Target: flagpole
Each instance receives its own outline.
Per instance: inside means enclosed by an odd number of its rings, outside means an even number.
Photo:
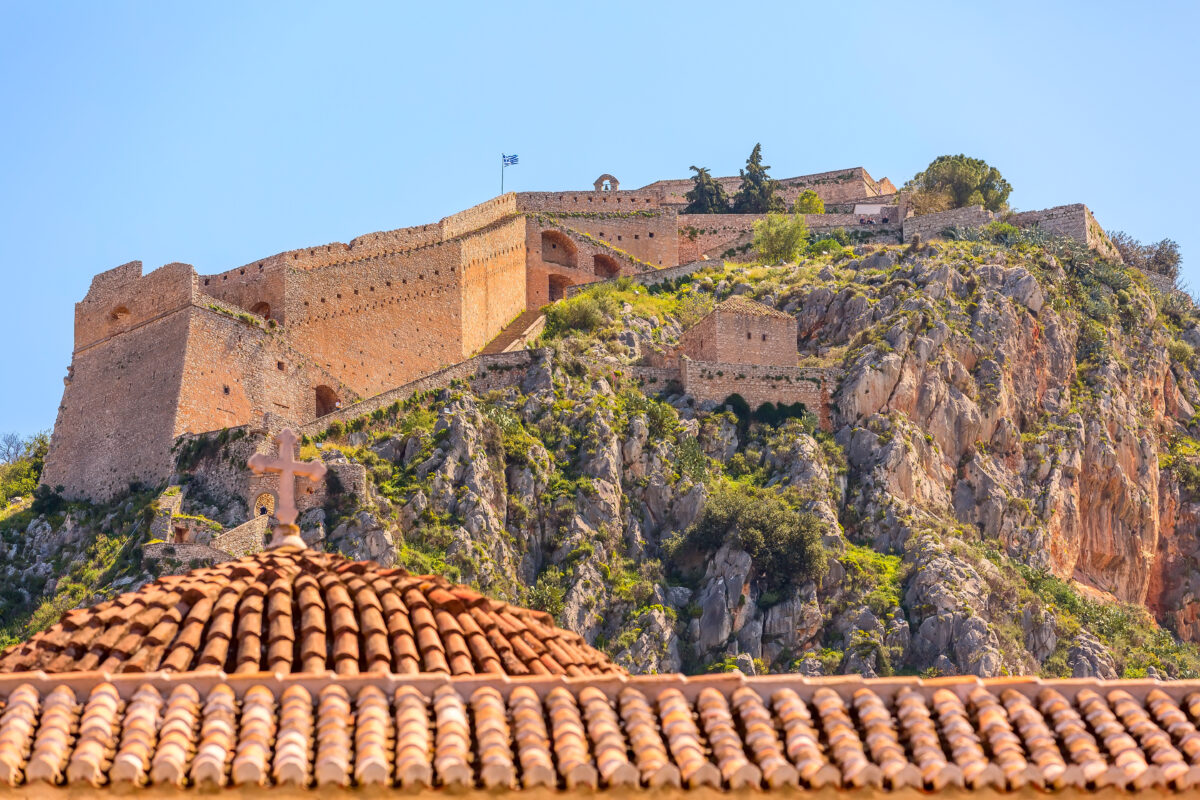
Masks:
[[[501,181],[500,194],[503,195],[504,191],[504,172],[506,165],[505,160],[505,156],[502,152],[502,162]]]

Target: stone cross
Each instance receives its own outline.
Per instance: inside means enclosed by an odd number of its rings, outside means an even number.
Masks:
[[[278,456],[275,460],[265,454],[255,454],[246,462],[255,475],[268,472],[280,474],[275,516],[279,523],[273,527],[273,537],[268,549],[284,546],[297,546],[302,548],[306,546],[299,535],[299,527],[295,524],[298,514],[295,502],[295,476],[303,476],[314,482],[320,481],[328,470],[322,461],[300,461],[295,458],[297,444],[299,440],[295,432],[289,428],[282,431],[277,437],[278,447]]]

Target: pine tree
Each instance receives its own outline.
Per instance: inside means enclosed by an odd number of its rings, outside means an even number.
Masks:
[[[699,214],[730,213],[729,201],[721,184],[713,178],[707,168],[692,166],[689,168],[697,174],[693,178],[694,184],[692,190],[684,195],[689,203],[682,213],[689,214]]]
[[[770,167],[762,164],[761,143],[756,143],[746,163],[746,169],[739,171],[742,183],[733,200],[733,209],[734,213],[760,214],[786,211],[786,206],[782,198],[777,195],[778,183],[768,175]]]

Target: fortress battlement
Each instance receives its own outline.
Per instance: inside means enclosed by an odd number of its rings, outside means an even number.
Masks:
[[[136,260],[97,274],[76,306],[74,348],[42,480],[73,498],[108,499],[134,483],[156,485],[174,473],[172,449],[178,437],[248,424],[269,414],[301,425],[469,360],[525,313],[566,296],[572,287],[622,276],[635,277],[705,259],[746,256],[757,215],[683,215],[691,180],[666,180],[628,191],[606,172],[588,190],[506,193],[429,224],[364,234],[351,240],[289,250],[215,274],[201,275],[190,265],[173,262],[146,273]],[[807,216],[814,232],[844,226],[862,241],[898,242],[913,232],[929,237],[954,224],[981,224],[992,216],[978,208],[912,218],[904,197],[887,179],[876,180],[860,167],[780,180],[780,190],[789,204],[804,190],[813,189],[834,213]],[[1078,205],[1016,215],[1016,224],[1039,224],[1101,248],[1108,241],[1085,207]],[[718,178],[732,193],[740,178]]]

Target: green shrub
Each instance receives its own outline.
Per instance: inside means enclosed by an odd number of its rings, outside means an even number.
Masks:
[[[619,308],[613,293],[615,287],[608,286],[584,292],[545,307],[546,319],[544,336],[549,339],[560,337],[572,332],[591,333],[610,323],[618,313]]]
[[[20,443],[13,450],[19,453],[6,463],[0,463],[0,503],[8,503],[12,498],[32,495],[41,475],[49,442],[49,434],[41,433]]]
[[[796,510],[777,491],[721,480],[714,484],[700,517],[680,535],[672,538],[666,545],[669,557],[674,558],[688,548],[709,553],[728,543],[746,551],[753,559],[757,578],[767,591],[776,591],[822,577],[827,569],[825,552],[821,542],[821,522],[815,515]]]
[[[682,326],[686,329],[698,322],[713,309],[713,298],[711,294],[693,291],[680,299],[676,311],[676,315]]]
[[[812,243],[807,249],[808,255],[815,256],[833,253],[834,254],[839,254],[843,252],[845,248],[837,239],[830,237],[826,237]]]
[[[535,584],[529,591],[528,602],[529,606],[535,609],[544,611],[557,619],[565,607],[565,600],[564,577],[560,569],[555,566],[549,566],[539,575]]]
[[[768,214],[765,218],[754,223],[754,233],[753,246],[763,264],[772,264],[793,262],[801,251],[810,236],[803,215],[794,215],[790,218],[782,214]]]
[[[806,190],[798,196],[793,207],[793,212],[799,214],[825,214],[825,205],[817,193],[812,190]]]
[[[1174,339],[1169,342],[1167,347],[1169,355],[1172,361],[1187,366],[1191,365],[1195,357],[1195,351],[1193,347],[1187,343],[1177,339]]]

